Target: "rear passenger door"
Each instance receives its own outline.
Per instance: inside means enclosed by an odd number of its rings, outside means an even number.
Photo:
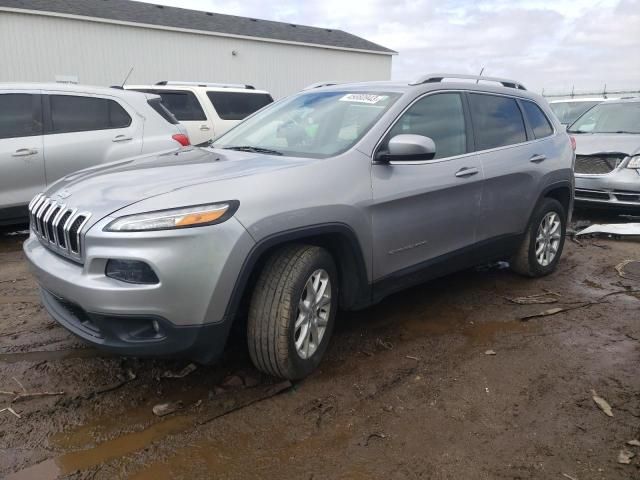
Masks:
[[[530,102],[507,96],[483,93],[468,93],[469,102],[474,132],[476,149],[485,175],[478,227],[478,241],[498,239],[500,237],[523,233],[526,228],[532,208],[537,200],[541,178],[544,173],[544,162],[548,153],[544,135],[551,134],[553,130],[544,116],[544,122],[539,122],[538,132],[541,138],[536,140],[523,115],[523,103],[538,108]]]
[[[45,128],[44,143],[46,180],[48,185],[68,174],[92,166],[138,155],[142,151],[143,137],[143,121],[129,106],[112,98],[66,93],[62,94],[51,93],[45,96]]]
[[[42,121],[41,96],[38,92],[14,91],[2,91],[0,95],[0,211],[0,222],[22,217],[26,212],[25,205],[38,193],[42,190],[45,184],[42,139],[43,126]]]
[[[480,204],[483,177],[481,165],[475,154],[470,153],[469,130],[469,118],[465,110],[463,92],[441,92],[427,95],[417,100],[403,113],[385,136],[376,151],[384,150],[389,140],[398,134],[416,134],[430,137],[436,145],[436,154],[433,160],[414,162],[403,161],[387,163],[374,162],[372,169],[373,204],[372,215],[374,281],[391,280],[400,287],[405,278],[409,284],[414,282],[404,275],[441,260],[450,258],[448,254],[458,253],[475,243],[477,219]]]

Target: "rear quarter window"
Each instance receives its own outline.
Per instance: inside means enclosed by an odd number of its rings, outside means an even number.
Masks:
[[[469,100],[476,143],[476,150],[485,150],[525,142],[527,139],[525,125],[520,109],[515,99],[508,97],[486,94],[474,94],[469,94]]]
[[[208,91],[207,95],[219,116],[222,120],[241,120],[274,101],[270,94],[235,92],[212,91]]]
[[[521,103],[525,114],[536,139],[544,138],[553,134],[553,129],[548,119],[542,110],[534,102],[523,100]]]

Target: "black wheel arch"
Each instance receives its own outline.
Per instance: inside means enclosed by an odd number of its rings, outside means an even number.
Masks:
[[[371,289],[368,279],[364,253],[355,232],[347,225],[342,223],[329,223],[303,227],[281,232],[267,237],[256,243],[242,265],[240,272],[236,280],[224,317],[232,321],[238,316],[244,305],[248,305],[248,297],[267,259],[273,251],[288,244],[296,243],[314,245],[327,249],[333,257],[339,272],[339,306],[344,309],[355,309],[364,307],[371,303]]]

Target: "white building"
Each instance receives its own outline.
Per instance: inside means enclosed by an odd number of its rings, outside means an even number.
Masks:
[[[47,81],[75,81],[86,84],[105,85],[121,84],[132,66],[133,70],[127,83],[148,84],[163,80],[206,81],[250,84],[269,91],[277,98],[297,91],[309,84],[320,81],[343,81],[386,80],[390,78],[392,57],[396,52],[341,30],[335,30],[163,6],[127,0],[0,0],[0,82]]]

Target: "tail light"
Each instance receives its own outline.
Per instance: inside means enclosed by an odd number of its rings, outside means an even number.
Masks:
[[[184,134],[174,134],[173,136],[172,134],[172,139],[176,141],[182,146],[188,146],[190,145],[190,141],[188,136]]]
[[[571,145],[574,152],[576,149],[576,141],[574,137],[572,136],[570,136]]]

